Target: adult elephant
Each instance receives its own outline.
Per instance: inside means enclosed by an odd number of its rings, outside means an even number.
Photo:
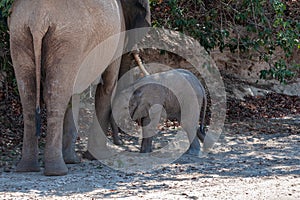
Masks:
[[[64,119],[73,92],[75,82],[82,63],[88,54],[99,44],[111,36],[121,32],[127,28],[143,27],[149,25],[149,5],[147,0],[90,0],[86,1],[78,0],[15,0],[9,21],[11,53],[23,109],[24,125],[24,133],[22,153],[22,158],[18,165],[16,170],[20,172],[33,172],[41,170],[38,161],[38,138],[35,134],[39,132],[40,96],[42,96],[46,104],[47,114],[47,132],[44,156],[45,167],[44,175],[64,175],[68,172],[62,151]],[[110,98],[117,79],[120,65],[120,58],[99,70],[102,74],[103,84],[99,85],[97,90],[101,97],[96,107],[103,114],[98,114],[99,121],[108,119]],[[103,49],[106,55],[113,57],[118,48],[124,44],[124,38],[119,36],[118,40],[113,40],[107,49]]]

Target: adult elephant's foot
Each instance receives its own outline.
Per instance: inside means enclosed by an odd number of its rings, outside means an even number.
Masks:
[[[65,163],[68,164],[77,164],[81,162],[81,159],[77,156],[75,151],[73,152],[63,152],[63,158]]]
[[[25,159],[21,159],[21,160],[18,164],[16,168],[16,172],[38,172],[40,171],[40,167],[38,162],[37,160],[35,161]]]
[[[67,164],[77,164],[81,162],[81,159],[76,155],[73,155],[69,156],[64,156],[64,162]]]
[[[49,176],[62,176],[67,174],[68,173],[68,169],[63,159],[57,159],[50,162],[49,161],[45,162],[45,166],[44,175]]]

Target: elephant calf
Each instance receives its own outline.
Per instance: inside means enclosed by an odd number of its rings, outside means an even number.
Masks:
[[[117,94],[114,101],[113,106],[117,106],[119,108],[112,108],[117,110],[118,119],[122,119],[125,112],[121,111],[118,106],[122,105],[122,101],[127,100],[129,103],[129,108],[130,116],[133,120],[138,122],[143,128],[143,136],[140,153],[147,153],[152,152],[152,137],[155,133],[156,127],[162,115],[162,108],[163,106],[168,119],[176,119],[181,123],[183,128],[187,133],[191,144],[188,153],[194,155],[199,155],[200,151],[200,144],[198,138],[203,142],[205,136],[204,125],[204,121],[207,103],[207,100],[204,88],[195,75],[188,71],[181,69],[176,69],[143,77],[137,81],[130,87]],[[178,77],[182,77],[191,87],[197,99],[195,100],[193,97],[185,96],[184,91],[190,88],[182,87],[176,88],[176,95],[167,87],[168,86],[152,80],[162,80],[165,82],[171,81],[172,82],[177,81]],[[194,108],[188,108],[189,112],[183,116],[182,105],[190,106],[194,105],[192,101],[196,102],[199,109],[194,111]],[[118,130],[113,120],[112,120],[112,130]],[[198,117],[191,117],[196,114],[197,113]],[[184,103],[180,104],[179,98]],[[125,95],[132,94],[131,97]],[[132,91],[134,90],[133,94],[129,92]],[[199,118],[201,122],[199,126]],[[118,135],[114,132],[114,136]],[[140,83],[142,86],[138,87]],[[199,138],[195,137],[196,134]]]

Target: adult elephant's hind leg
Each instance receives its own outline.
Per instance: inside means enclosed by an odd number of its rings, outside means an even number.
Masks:
[[[75,164],[80,162],[80,158],[76,155],[75,148],[76,140],[78,135],[77,132],[76,126],[75,124],[77,119],[74,115],[79,113],[73,113],[73,109],[75,109],[74,112],[79,112],[78,108],[72,108],[71,103],[70,103],[65,114],[64,119],[63,138],[63,145],[62,150],[63,152],[63,156],[65,163],[70,164]]]
[[[116,85],[117,80],[119,72],[120,63],[120,59],[118,59],[111,64],[109,66],[102,75],[103,84],[98,84],[96,91],[95,100],[96,115],[101,128],[105,134],[108,130],[108,127],[110,122],[111,110],[111,99],[113,90]],[[97,150],[94,148],[103,148],[105,149],[106,142],[106,138],[101,134],[90,134],[88,140],[88,151],[86,154],[90,158],[95,157],[90,155]],[[99,144],[103,145],[101,147],[95,146],[95,144]]]
[[[23,84],[24,91],[20,91],[20,93],[22,104],[23,109],[24,125],[23,146],[22,151],[22,158],[20,162],[18,164],[16,170],[18,172],[36,172],[40,171],[40,167],[38,161],[38,137],[36,136],[35,121],[35,101],[32,101],[32,99],[35,99],[35,93],[32,89],[34,85],[35,84],[31,81],[35,79],[32,76],[32,79],[28,77],[28,80],[24,80],[24,86]]]
[[[18,83],[19,92],[23,109],[24,129],[22,155],[21,161],[18,164],[16,170],[18,172],[36,172],[40,171],[40,167],[38,161],[38,137],[36,136],[35,119],[35,101],[36,97],[35,80],[35,66],[32,57],[28,53],[28,49],[22,49],[19,45],[15,45],[15,43],[11,43],[11,54],[13,58],[14,62],[14,68],[16,76]]]
[[[102,129],[106,132],[108,130],[108,126],[110,121],[111,111],[111,103],[112,93],[117,81],[119,72],[120,64],[120,59],[118,59],[111,64],[109,66],[102,75],[103,83],[98,85],[97,87],[95,99],[96,114]]]
[[[63,71],[60,71],[53,76],[50,71],[49,77],[56,77],[51,79],[46,80],[46,87],[45,98],[47,109],[47,131],[45,153],[45,168],[44,175],[55,176],[63,175],[67,174],[68,170],[65,163],[63,159],[62,150],[63,123],[65,114],[71,95],[71,91],[68,87],[69,83],[65,80],[64,75],[67,76]]]

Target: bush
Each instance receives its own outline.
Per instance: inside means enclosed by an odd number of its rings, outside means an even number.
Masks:
[[[9,47],[9,33],[7,23],[7,17],[9,16],[10,8],[13,2],[13,0],[0,0],[0,66],[1,68],[0,69],[3,71],[11,70]]]
[[[274,78],[282,82],[297,75],[300,68],[299,63],[288,63],[294,49],[300,49],[300,16],[299,11],[300,2],[288,0],[284,1],[278,0],[272,0],[268,1],[262,0],[216,0],[212,1],[204,0],[188,0],[184,1],[176,0],[150,0],[152,10],[153,26],[162,27],[179,31],[196,38],[200,43],[208,52],[218,47],[221,51],[228,49],[233,52],[247,52],[254,50],[258,52],[261,59],[269,63],[270,69],[261,71],[261,78]],[[9,51],[9,35],[6,20],[9,15],[10,10],[13,0],[0,0],[0,64],[1,70],[11,70]],[[274,53],[278,48],[284,51],[284,57],[278,58],[274,57]],[[239,35],[239,27],[247,30],[249,34]]]
[[[274,78],[282,82],[295,76],[297,72],[300,68],[298,63],[287,63],[295,49],[300,49],[300,21],[298,12],[300,3],[297,1],[288,1],[272,0],[268,1],[262,0],[243,0],[239,1],[225,0],[204,1],[200,0],[189,0],[185,1],[173,0],[152,0],[151,3],[153,15],[153,24],[154,26],[177,30],[198,39],[201,45],[208,51],[218,48],[222,51],[228,49],[233,52],[237,51],[246,53],[253,50],[259,53],[261,59],[269,63],[270,69],[261,72],[261,79]],[[281,58],[275,58],[274,51],[280,49],[286,54]],[[240,30],[246,30],[248,34],[240,34]]]
[[[6,90],[5,93],[8,93],[8,91],[15,93],[13,94],[18,94],[16,78],[15,77],[10,55],[9,38],[9,32],[7,24],[7,18],[9,15],[11,6],[13,2],[13,0],[0,0],[0,75],[2,75],[2,79],[1,81],[5,82],[5,89],[4,88],[0,88],[0,89],[4,90]],[[2,91],[0,90],[0,92],[4,92]],[[3,83],[2,86],[4,87]]]

